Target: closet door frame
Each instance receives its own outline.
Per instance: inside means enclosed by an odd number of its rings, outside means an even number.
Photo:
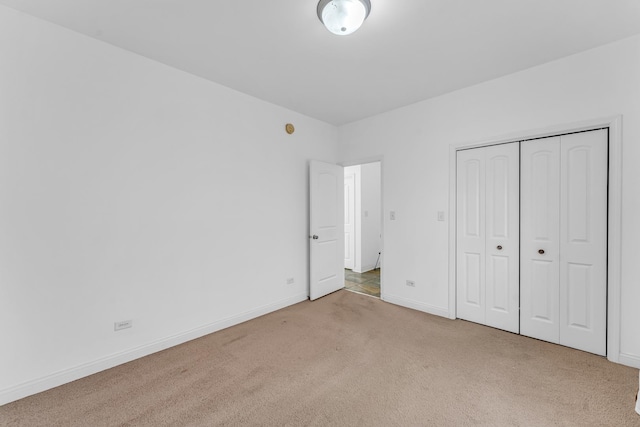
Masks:
[[[610,361],[631,366],[637,366],[637,360],[620,353],[621,315],[621,248],[622,176],[622,115],[609,117],[562,125],[513,133],[504,136],[480,141],[455,144],[450,145],[449,210],[449,289],[448,307],[449,318],[456,319],[456,182],[457,170],[456,157],[459,150],[560,135],[570,133],[607,128],[609,140],[608,189],[607,223],[608,227],[607,244],[608,263],[607,268],[607,357]]]

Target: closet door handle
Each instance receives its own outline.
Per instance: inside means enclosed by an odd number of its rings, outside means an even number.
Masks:
[[[501,250],[504,248],[500,245],[498,245],[497,248],[497,250]]]
[[[538,252],[538,253],[542,255],[546,252],[542,249],[539,249]]]

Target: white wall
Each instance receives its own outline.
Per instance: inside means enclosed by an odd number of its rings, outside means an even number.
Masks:
[[[339,133],[339,161],[352,164],[364,159],[383,156],[385,172],[383,178],[385,215],[384,224],[385,263],[382,272],[385,289],[385,300],[445,316],[455,309],[449,306],[449,288],[454,285],[449,278],[449,223],[437,221],[437,211],[449,211],[449,151],[451,145],[498,139],[503,135],[623,114],[623,148],[622,277],[621,338],[619,350],[622,362],[640,368],[640,309],[638,246],[640,239],[640,223],[636,220],[640,215],[640,120],[640,36],[628,39],[442,96],[341,127]],[[405,279],[415,280],[416,288],[405,286]],[[396,221],[389,221],[389,210],[396,211]]]
[[[361,165],[361,210],[360,214],[361,232],[360,271],[365,272],[374,269],[381,247],[381,168],[379,162],[374,162]]]
[[[0,404],[308,298],[308,159],[336,162],[336,128],[0,6],[0,270]],[[114,333],[114,321],[133,319],[133,328]],[[283,131],[285,122],[295,123],[296,133],[290,136]],[[288,277],[295,278],[295,285],[285,284]]]

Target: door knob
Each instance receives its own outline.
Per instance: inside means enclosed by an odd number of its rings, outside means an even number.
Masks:
[[[504,248],[500,245],[498,245],[497,248],[498,250],[502,250]]]
[[[542,249],[541,249],[537,251],[539,252],[538,253],[542,255],[543,254],[546,252]]]
[[[314,235],[312,236],[309,237],[315,240],[317,240],[319,237],[316,235]]]

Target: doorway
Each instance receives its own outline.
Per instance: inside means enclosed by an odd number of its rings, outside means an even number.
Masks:
[[[382,259],[382,202],[381,179],[381,161],[349,166],[344,168],[345,187],[344,192],[345,220],[345,288],[351,291],[376,297],[381,297],[380,282]]]

